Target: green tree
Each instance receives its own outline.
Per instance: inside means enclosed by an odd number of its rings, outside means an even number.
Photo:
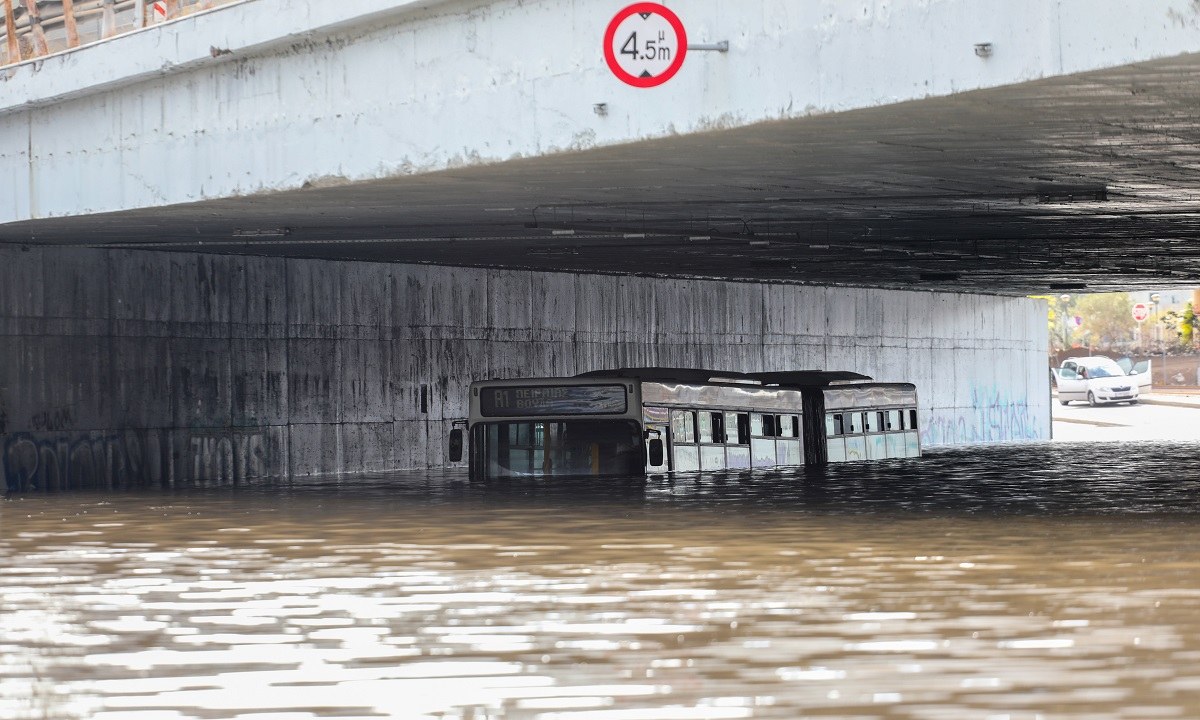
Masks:
[[[1188,303],[1183,312],[1173,310],[1165,313],[1160,321],[1167,330],[1174,332],[1177,345],[1181,348],[1190,348],[1193,342],[1195,330],[1198,318],[1192,303]]]
[[[1034,295],[1029,298],[1047,301],[1047,327],[1051,350],[1057,352],[1071,347],[1072,333],[1073,328],[1067,321],[1071,315],[1075,300],[1074,296],[1069,296],[1067,301],[1062,301],[1062,296],[1054,295]]]
[[[1181,329],[1183,342],[1185,346],[1190,346],[1194,343],[1197,324],[1200,319],[1197,315],[1194,305],[1188,302],[1186,309]]]
[[[1137,328],[1137,324],[1132,317],[1133,302],[1128,293],[1103,293],[1080,295],[1074,305],[1073,312],[1082,318],[1082,331],[1090,332],[1093,344],[1103,346],[1131,339]]]

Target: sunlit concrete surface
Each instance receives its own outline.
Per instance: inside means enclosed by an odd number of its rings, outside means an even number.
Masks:
[[[105,212],[407,175],[940,96],[1164,57],[1198,49],[1197,10],[1185,0],[1145,2],[1132,14],[1125,2],[1080,0],[1004,2],[1003,6],[946,0],[873,3],[704,2],[679,7],[694,42],[729,40],[729,54],[694,52],[678,79],[653,94],[618,84],[600,58],[602,32],[621,3],[562,0],[479,2],[412,0],[254,0],[202,14],[17,67],[6,80],[0,100],[0,137],[6,138],[2,163],[16,195],[0,206],[0,222]],[[976,57],[975,44],[992,43],[992,56]],[[598,102],[606,103],[607,116],[595,114]]]
[[[1076,402],[1061,407],[1056,398],[1052,405],[1053,435],[1056,441],[1078,442],[1083,441],[1191,441],[1200,443],[1200,395],[1172,393],[1151,393],[1143,395],[1138,405],[1131,406],[1124,404],[1092,407],[1085,403]]]

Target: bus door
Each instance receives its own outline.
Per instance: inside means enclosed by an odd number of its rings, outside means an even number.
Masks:
[[[647,474],[658,473],[665,473],[669,471],[669,464],[668,459],[670,454],[667,448],[669,433],[669,426],[665,424],[648,424],[645,427],[646,469]]]

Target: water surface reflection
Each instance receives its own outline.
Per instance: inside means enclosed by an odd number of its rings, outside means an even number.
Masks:
[[[471,485],[454,476],[389,476],[151,494],[18,496],[0,507],[0,718],[305,718],[322,717],[537,718],[544,720],[848,717],[863,718],[1185,718],[1200,715],[1200,540],[1199,445],[1052,445],[942,451],[920,460],[763,475],[723,475],[647,482]]]

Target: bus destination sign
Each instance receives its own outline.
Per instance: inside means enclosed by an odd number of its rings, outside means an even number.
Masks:
[[[480,393],[480,414],[486,417],[622,414],[627,410],[626,388],[621,385],[596,385],[592,386],[516,386],[483,388]]]

